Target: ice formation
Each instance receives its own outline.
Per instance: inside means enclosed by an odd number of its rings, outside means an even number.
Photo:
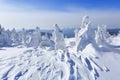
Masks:
[[[55,49],[58,50],[56,49],[60,49],[64,50],[65,48],[64,35],[63,33],[60,29],[56,23],[54,27],[56,27],[54,29],[53,36],[53,40],[55,43]]]
[[[94,30],[93,32],[90,26],[89,16],[84,16],[82,22],[80,29],[75,35],[76,35],[76,51],[81,50],[82,51],[86,46],[87,45],[91,42],[94,36]]]
[[[42,39],[41,34],[39,27],[36,27],[35,31],[31,34],[31,37],[30,46],[32,46],[36,48],[39,46]]]

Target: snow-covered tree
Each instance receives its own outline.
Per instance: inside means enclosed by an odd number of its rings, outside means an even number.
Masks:
[[[39,46],[42,39],[40,29],[39,27],[36,27],[35,31],[31,34],[31,39],[30,46],[36,47],[35,48]]]
[[[65,47],[64,36],[63,32],[62,32],[57,24],[55,24],[54,27],[54,32],[52,33],[53,37],[53,41],[55,42],[55,48],[56,50],[60,49],[65,50]]]
[[[80,29],[77,33],[79,33],[75,35],[77,35],[76,39],[77,37],[76,41],[77,39],[76,44],[76,49],[77,51],[81,50],[82,51],[86,46],[88,44],[91,42],[94,36],[94,34],[90,26],[89,16],[84,16],[82,22]]]
[[[14,27],[11,31],[10,38],[12,42],[12,45],[16,45],[15,46],[19,45],[19,41],[18,38],[19,40],[18,31],[17,33],[15,28]]]
[[[99,26],[99,24],[97,30],[95,33],[95,40],[99,47],[100,47],[105,43],[107,42],[107,39],[110,35],[107,31],[106,25]]]
[[[53,50],[54,48],[55,43],[53,42],[55,41],[51,40],[51,37],[50,39],[47,32],[45,32],[45,35],[42,35],[42,41],[40,43],[40,47],[43,48],[49,47],[49,50]]]
[[[79,39],[78,36],[79,28],[76,28],[74,32],[75,34],[75,41],[76,43]]]
[[[21,32],[21,41],[22,45],[26,46],[26,30],[23,28]]]
[[[9,34],[10,33],[3,28],[2,29],[0,25],[0,34],[1,32],[0,37],[0,46],[3,47],[7,46],[11,46],[11,42]]]
[[[29,48],[30,44],[32,38],[31,33],[27,32],[26,35],[25,42],[27,48],[28,46]]]

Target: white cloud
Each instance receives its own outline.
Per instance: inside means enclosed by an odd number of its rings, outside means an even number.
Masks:
[[[66,8],[71,12],[62,12],[52,11],[34,10],[34,8],[32,7],[30,7],[26,5],[26,8],[20,7],[18,7],[14,5],[15,6],[6,3],[2,0],[0,2],[0,24],[6,28],[14,28],[12,27],[18,28],[18,29],[23,27],[28,28],[36,28],[34,27],[38,26],[42,28],[53,28],[53,24],[58,23],[61,27],[65,27],[80,26],[82,17],[85,15],[89,15],[92,22],[92,26],[97,26],[97,24],[106,24],[110,27],[120,27],[120,21],[119,23],[120,19],[120,11],[118,10],[95,10],[82,8],[72,7],[73,6]],[[29,9],[28,11],[26,10]]]

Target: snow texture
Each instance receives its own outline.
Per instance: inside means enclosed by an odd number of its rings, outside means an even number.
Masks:
[[[47,33],[44,34],[46,35],[42,35],[39,27],[36,27],[36,29],[30,32],[23,28],[21,31],[17,31],[14,29],[10,31],[11,30],[6,30],[0,26],[0,80],[120,80],[119,73],[120,75],[120,69],[119,71],[120,63],[119,65],[120,59],[120,34],[116,35],[118,36],[113,36],[109,35],[107,31],[107,27],[104,25],[100,26],[100,24],[97,29],[98,30],[93,29],[90,25],[89,16],[84,16],[81,25],[81,27],[75,30],[75,37],[71,38],[64,38],[64,34],[63,33],[57,24],[54,25],[54,30],[51,38],[48,37]]]

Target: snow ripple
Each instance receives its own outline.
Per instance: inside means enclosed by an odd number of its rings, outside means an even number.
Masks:
[[[106,66],[102,65],[102,67],[97,63],[96,62],[97,59],[95,57],[94,59],[87,56],[78,55],[74,53],[71,53],[67,51],[60,50],[54,51],[55,50],[49,51],[45,50],[40,48],[33,50],[28,50],[21,54],[15,57],[8,58],[6,59],[4,58],[0,59],[0,80],[98,80],[96,79],[100,76],[99,71],[108,71],[110,70],[104,67]]]

